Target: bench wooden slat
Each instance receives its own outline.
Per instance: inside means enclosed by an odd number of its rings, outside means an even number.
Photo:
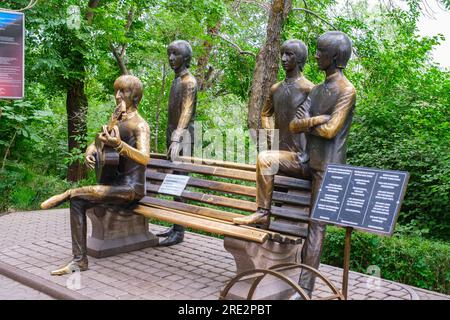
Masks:
[[[251,212],[256,211],[257,207],[256,203],[244,200],[234,199],[216,195],[204,194],[203,193],[186,190],[184,190],[181,196],[186,199],[197,201],[217,206],[227,207],[244,211]],[[274,215],[281,216],[291,219],[301,219],[307,216],[307,210],[294,209],[272,206],[271,210]],[[146,187],[147,191],[152,193],[159,194],[159,185],[151,184],[147,183]]]
[[[188,186],[198,187],[210,190],[218,191],[252,197],[256,197],[256,187],[246,186],[230,183],[225,182],[201,179],[193,177],[189,177]],[[282,192],[274,191],[273,194],[273,201],[288,203],[292,204],[309,205],[310,201],[310,195],[293,195]],[[163,181],[167,174],[159,172],[152,170],[146,170],[146,177],[149,179],[159,181]]]
[[[198,173],[222,177],[226,178],[250,181],[255,182],[256,180],[256,173],[248,171],[236,169],[216,167],[212,166],[179,162],[172,162],[167,160],[157,159],[151,159],[147,167],[172,169],[177,171]],[[309,190],[312,186],[310,181],[278,175],[275,178],[275,185],[293,188]]]
[[[188,213],[201,216],[207,218],[216,219],[225,223],[232,224],[232,219],[236,217],[241,217],[242,215],[225,211],[204,207],[194,205],[186,203],[146,196],[138,202],[140,205],[153,207],[154,206],[158,206],[183,213]],[[288,242],[294,244],[302,243],[300,238],[293,236],[281,235],[271,230],[261,230],[261,232],[267,233],[271,239],[280,242]],[[242,228],[249,228],[253,230],[256,228],[248,226],[239,226]]]
[[[164,206],[170,209],[185,211],[191,213],[223,220],[225,221],[232,222],[233,218],[240,217],[243,215],[239,214],[216,209],[189,204],[181,202],[177,202],[172,200],[168,200],[154,197],[147,197],[142,198],[139,203],[145,205],[147,204],[154,205]]]
[[[148,218],[153,218],[185,226],[191,228],[213,233],[235,237],[260,243],[265,242],[269,236],[267,233],[256,230],[251,230],[248,228],[244,228],[235,225],[222,223],[220,222],[202,218],[188,213],[183,214],[168,210],[163,210],[158,208],[154,208],[142,205],[136,205],[133,209],[133,211]]]
[[[283,207],[281,208],[272,206],[271,210],[271,214],[276,217],[280,218],[284,218],[290,220],[299,220],[303,222],[308,222],[310,221],[309,214],[309,208],[306,208],[308,207],[292,209]]]
[[[269,228],[273,231],[290,234],[299,237],[307,238],[307,233],[308,231],[307,224],[303,227],[298,226],[298,225],[287,223],[277,220],[273,221],[271,221]]]

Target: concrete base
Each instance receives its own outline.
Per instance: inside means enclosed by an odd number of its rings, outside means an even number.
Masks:
[[[148,221],[145,217],[125,211],[120,211],[113,208],[95,207],[88,210],[87,214],[92,223],[92,235],[87,239],[88,255],[97,258],[102,258],[140,249],[157,246],[159,241],[157,237],[149,231]]]
[[[236,272],[239,274],[245,271],[259,268],[266,269],[274,265],[277,265],[283,263],[300,263],[301,259],[301,254],[302,244],[283,244],[272,241],[267,241],[261,244],[258,243],[225,236],[224,239],[224,248],[233,255],[235,260],[237,269]]]
[[[247,241],[225,236],[224,239],[224,248],[233,255],[236,263],[236,273],[239,274],[247,270],[262,269],[268,269],[269,267],[283,263],[300,263],[301,259],[301,252],[302,244],[282,244],[272,241],[267,241],[263,244]],[[260,283],[253,299],[256,300],[279,299],[281,300],[288,299],[294,292],[286,282],[272,276],[266,276],[262,282]],[[238,282],[229,293],[227,299],[246,299],[249,290],[254,279],[252,278]],[[285,275],[289,276],[297,284],[300,272],[298,268],[292,270],[286,271]]]

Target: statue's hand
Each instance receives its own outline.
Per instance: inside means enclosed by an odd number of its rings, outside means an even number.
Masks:
[[[113,130],[114,134],[110,135],[107,129],[107,125],[103,126],[103,132],[99,134],[99,139],[106,145],[115,148],[119,146],[121,142],[119,131],[117,126],[114,126]]]
[[[331,116],[327,115],[323,115],[319,116],[316,116],[311,118],[301,119],[295,119],[290,122],[289,127],[291,133],[308,132],[313,128],[316,126],[324,124],[328,122],[331,118]]]
[[[179,161],[179,156],[181,149],[181,143],[176,141],[172,142],[167,153],[168,158],[172,161]]]
[[[319,125],[321,125],[327,122],[331,119],[331,116],[329,115],[320,115],[322,116],[318,116],[311,118],[312,122],[313,120],[312,127]]]
[[[289,127],[290,132],[293,133],[307,132],[309,129],[309,119],[295,119],[290,122]]]
[[[87,149],[85,155],[85,162],[86,166],[90,169],[94,169],[96,161],[96,157],[97,150],[95,146],[95,145],[91,144]]]

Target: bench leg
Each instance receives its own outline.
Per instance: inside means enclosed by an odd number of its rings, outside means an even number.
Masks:
[[[111,208],[95,207],[87,211],[87,215],[90,219],[92,223],[92,235],[87,239],[88,255],[97,258],[101,258],[150,247],[158,246],[158,238],[149,231],[148,220],[143,216],[132,214],[123,214],[123,212],[117,212]]]
[[[224,239],[224,248],[233,255],[236,265],[236,275],[248,270],[259,269],[267,269],[272,266],[284,263],[300,263],[301,259],[301,251],[302,245],[282,244],[271,241],[267,241],[262,244],[225,236]],[[257,288],[259,288],[255,293],[254,299],[259,300],[272,299],[280,300],[288,299],[295,291],[279,280],[271,277]],[[227,299],[234,299],[238,300],[247,298],[247,294],[254,279],[248,279],[236,284],[229,293]],[[294,269],[287,272],[287,275],[296,283],[298,282],[300,271],[299,269]]]

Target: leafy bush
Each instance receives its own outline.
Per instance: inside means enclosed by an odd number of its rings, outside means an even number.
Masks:
[[[54,195],[85,182],[74,183],[70,183],[56,176],[46,175],[35,172],[30,168],[22,164],[14,162],[7,162],[5,169],[0,171],[0,194],[3,194],[0,198],[0,212],[15,210],[28,210],[39,209],[41,202]]]
[[[382,278],[450,295],[450,245],[443,242],[426,240],[421,237],[410,237],[396,236],[389,238],[355,231],[352,235],[350,269],[364,274],[369,266],[374,265],[380,268]],[[321,262],[327,264],[339,267],[343,267],[343,259],[345,230],[334,227],[328,227]]]

